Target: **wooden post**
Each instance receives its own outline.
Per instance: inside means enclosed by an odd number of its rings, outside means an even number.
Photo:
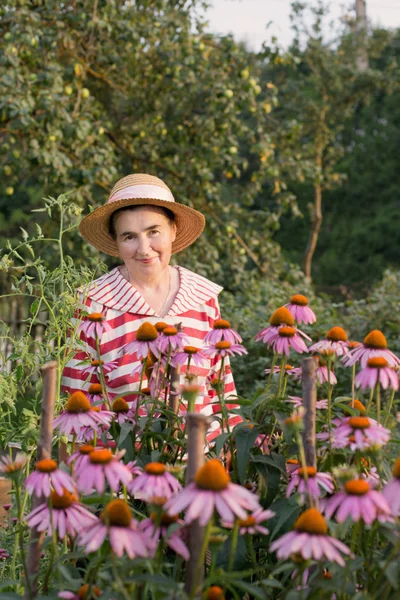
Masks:
[[[204,451],[206,434],[210,421],[208,417],[200,414],[188,413],[187,418],[188,459],[186,474],[187,484],[194,480],[194,477],[198,470],[204,465],[205,459]],[[191,523],[188,527],[188,546],[190,553],[190,558],[187,564],[186,570],[185,591],[190,594],[195,583],[195,573],[199,560],[204,537],[204,528],[199,525],[198,520]],[[199,589],[203,573],[199,582],[197,582]]]
[[[170,388],[169,399],[168,403],[171,410],[176,414],[178,413],[179,401],[179,393],[178,388],[180,381],[180,364],[176,367],[170,367]]]
[[[316,468],[316,401],[317,397],[316,376],[316,360],[312,357],[302,359],[302,383],[303,405],[305,410],[304,419],[304,423],[303,442],[307,466],[311,466]]]
[[[37,460],[47,459],[51,457],[53,430],[53,425],[54,407],[56,395],[57,375],[57,362],[53,361],[45,364],[41,370],[43,378],[43,395],[41,411],[40,434],[37,450]],[[34,527],[31,532],[30,542],[27,561],[27,572],[24,576],[31,581],[32,598],[36,597],[38,591],[37,580],[37,574],[39,567],[39,563],[44,534],[38,532]],[[32,511],[44,501],[39,499],[34,495],[32,501]],[[25,589],[24,599],[29,600],[28,586],[26,584]]]
[[[358,71],[365,71],[369,66],[369,60],[366,46],[367,28],[367,23],[366,0],[356,0],[356,19],[355,30],[356,32],[357,56],[356,60]]]

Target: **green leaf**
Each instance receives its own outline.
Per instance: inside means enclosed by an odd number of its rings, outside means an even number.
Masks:
[[[121,424],[120,429],[120,433],[118,441],[118,445],[119,447],[122,445],[126,438],[133,429],[133,424],[128,422],[125,422]]]
[[[251,450],[254,446],[254,442],[258,435],[258,431],[253,428],[243,427],[235,430],[234,435],[236,441],[237,455],[238,474],[240,482],[244,483]]]
[[[235,580],[233,584],[227,586],[231,589],[235,589],[236,588],[242,591],[259,600],[266,600],[267,597],[264,590],[251,584],[248,582],[240,580]]]

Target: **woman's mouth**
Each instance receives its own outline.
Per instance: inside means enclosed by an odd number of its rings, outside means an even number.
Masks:
[[[155,260],[156,257],[151,257],[153,258],[140,259],[136,259],[143,264],[149,264],[154,260]]]

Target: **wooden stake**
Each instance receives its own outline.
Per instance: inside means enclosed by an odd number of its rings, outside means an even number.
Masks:
[[[37,461],[45,459],[51,458],[51,454],[53,433],[53,421],[55,400],[56,396],[57,374],[57,362],[53,361],[45,364],[41,370],[43,381],[43,395],[41,411],[40,434],[37,450]],[[31,533],[27,562],[27,573],[24,575],[30,579],[32,592],[31,598],[35,598],[38,592],[37,576],[39,565],[41,550],[43,543],[44,533],[39,533],[36,528],[32,528]],[[38,507],[43,500],[33,495],[32,504],[32,510]],[[29,600],[30,597],[27,584],[25,587],[24,599]]]
[[[303,405],[305,410],[304,419],[303,443],[307,465],[316,468],[316,401],[317,397],[316,376],[316,362],[315,358],[310,357],[302,359],[302,383]]]
[[[205,459],[204,450],[206,433],[210,422],[209,417],[200,414],[188,413],[187,418],[188,459],[186,474],[187,483],[193,481],[196,473],[204,465]],[[199,525],[197,520],[188,525],[188,546],[190,553],[190,558],[187,564],[186,572],[185,589],[188,595],[190,594],[195,583],[195,573],[200,557],[201,550],[203,543],[205,529]],[[197,583],[199,590],[202,577]],[[200,597],[200,594],[195,596]]]

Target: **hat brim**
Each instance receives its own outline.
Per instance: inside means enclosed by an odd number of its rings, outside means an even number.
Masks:
[[[88,242],[103,253],[113,256],[119,256],[118,248],[116,243],[109,234],[109,223],[111,215],[119,208],[138,205],[149,205],[163,207],[174,213],[177,230],[176,238],[172,245],[172,254],[179,252],[189,246],[200,236],[204,229],[205,225],[205,217],[199,212],[187,206],[174,202],[162,200],[154,198],[131,198],[129,199],[122,199],[105,205],[96,209],[82,220],[79,226],[80,233],[84,238]]]

